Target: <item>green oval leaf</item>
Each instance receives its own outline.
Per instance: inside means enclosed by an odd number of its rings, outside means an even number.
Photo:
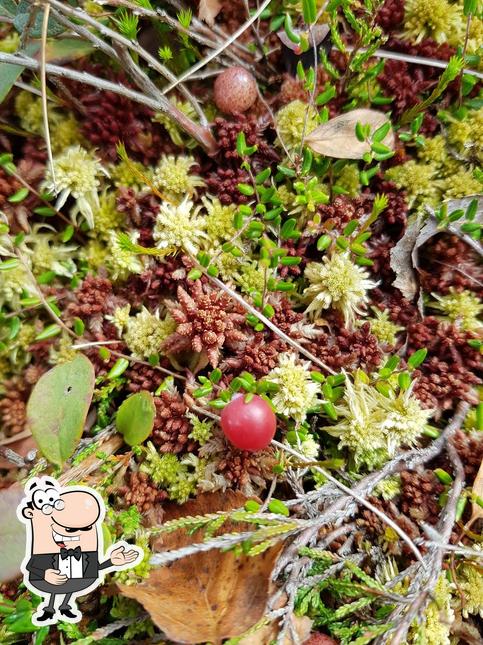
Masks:
[[[116,428],[123,436],[126,443],[131,446],[138,445],[144,441],[152,432],[156,410],[152,395],[147,391],[142,391],[133,395],[124,401],[118,410],[116,417]]]
[[[33,389],[27,405],[27,423],[40,450],[46,459],[52,463],[61,466],[73,453],[77,446],[80,439],[93,394],[95,378],[94,368],[91,362],[83,355],[79,354],[74,360],[56,366],[41,377]]]

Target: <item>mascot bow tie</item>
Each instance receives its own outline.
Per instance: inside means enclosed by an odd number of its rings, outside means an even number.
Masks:
[[[61,548],[60,554],[62,559],[65,559],[72,556],[79,560],[81,559],[81,550],[79,546],[74,549],[71,549]]]

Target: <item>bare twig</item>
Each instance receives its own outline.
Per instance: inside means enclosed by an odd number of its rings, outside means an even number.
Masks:
[[[408,592],[415,593],[415,598],[397,624],[397,626],[391,635],[391,645],[400,645],[406,642],[407,634],[414,620],[420,616],[430,601],[433,590],[441,574],[443,560],[445,552],[445,546],[449,541],[455,521],[457,504],[464,486],[464,469],[460,458],[449,437],[446,448],[453,466],[455,477],[450,491],[448,495],[448,500],[437,527],[441,537],[441,544],[430,546],[428,553],[424,558],[426,565],[426,569],[423,573],[419,571],[415,576]],[[402,609],[399,605],[388,618],[388,622],[392,622],[400,616]]]
[[[418,560],[424,565],[423,557],[420,551],[405,531],[403,531],[399,525],[376,507],[361,496],[357,491],[346,486],[325,469],[318,466],[312,466],[312,468],[324,476],[324,477],[348,496],[354,499],[371,511],[376,515],[384,522],[394,530],[409,547],[415,555]],[[309,458],[285,444],[281,443],[276,440],[272,440],[272,445],[296,457],[304,462],[310,462]]]
[[[96,29],[103,35],[117,42],[136,53],[147,62],[148,65],[170,81],[176,80],[175,75],[157,59],[144,49],[136,42],[128,39],[95,19],[86,12],[81,9],[74,8],[57,0],[48,0],[57,9],[56,14],[63,13],[83,21]],[[190,102],[197,113],[203,126],[207,126],[207,119],[198,102],[192,94],[187,90],[185,86],[181,85],[180,90]],[[104,42],[99,39],[90,31],[84,30],[81,35],[98,46]],[[80,34],[79,25],[72,23],[68,23],[69,27]],[[153,84],[154,92],[149,92],[157,97],[159,91],[157,87]],[[128,68],[133,69],[134,61],[132,61]],[[143,72],[138,68],[138,72],[145,76]]]
[[[161,102],[157,99],[140,92],[131,89],[121,84],[97,78],[91,74],[52,64],[46,64],[46,72],[52,75],[73,80],[80,83],[89,85],[98,89],[110,91],[123,96],[131,100],[166,114],[207,150],[210,155],[217,151],[217,144],[210,130],[194,122],[172,104],[169,100],[165,99]],[[38,70],[40,66],[39,61],[27,56],[0,52],[0,61],[34,70]]]
[[[217,278],[208,275],[204,269],[200,267],[212,282],[238,302],[250,313],[254,315],[278,336],[298,352],[302,354],[316,365],[332,374],[336,373],[330,367],[281,330],[277,326],[254,307],[244,300],[244,298]]]
[[[44,136],[47,149],[48,159],[54,187],[56,187],[55,173],[51,143],[48,115],[47,95],[46,72],[46,53],[47,39],[48,23],[50,11],[50,4],[45,4],[42,23],[41,46],[40,83],[41,81],[41,95],[42,113],[44,129]]]

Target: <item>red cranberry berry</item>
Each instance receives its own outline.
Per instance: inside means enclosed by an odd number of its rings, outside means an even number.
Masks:
[[[234,66],[227,69],[218,76],[214,85],[214,98],[217,108],[227,114],[237,114],[245,112],[255,103],[257,96],[257,84],[255,79],[252,74],[241,66]]]
[[[270,443],[274,436],[276,428],[276,417],[269,404],[257,394],[246,403],[245,397],[241,395],[234,398],[221,412],[221,428],[228,440],[236,447],[243,450],[256,451],[266,448]]]

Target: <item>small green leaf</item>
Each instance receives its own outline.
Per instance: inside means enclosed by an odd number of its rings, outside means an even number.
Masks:
[[[245,503],[244,507],[247,512],[255,513],[258,512],[261,506],[259,503],[254,500],[249,500]]]
[[[304,20],[307,25],[315,22],[317,14],[316,0],[303,0],[302,4],[303,14]]]
[[[322,251],[326,249],[331,245],[332,239],[328,234],[324,234],[318,239],[317,244],[317,250]]]
[[[124,358],[119,358],[110,370],[106,377],[109,379],[113,379],[121,376],[124,372],[129,366],[129,361]]]
[[[276,499],[272,499],[268,505],[268,509],[270,512],[288,517],[290,514],[289,508],[280,500]]]
[[[209,378],[212,383],[216,384],[221,380],[222,376],[222,371],[218,368],[216,368],[210,373]]]
[[[427,348],[421,348],[415,352],[409,357],[408,362],[408,366],[412,369],[414,369],[421,365],[425,359],[428,351]]]
[[[247,196],[251,196],[253,195],[255,191],[253,187],[248,184],[242,183],[238,183],[237,185],[239,192],[243,195]]]
[[[188,274],[187,278],[194,281],[197,280],[202,276],[202,272],[198,269],[197,268],[193,268]]]
[[[401,390],[406,391],[410,386],[412,381],[411,378],[410,374],[407,372],[401,372],[398,376],[398,383]]]
[[[287,36],[292,43],[299,44],[300,42],[300,36],[294,31],[293,24],[291,16],[287,13],[284,20],[284,29]]]
[[[56,366],[42,376],[34,387],[27,405],[27,424],[41,452],[48,461],[60,467],[73,453],[81,437],[94,390],[95,374],[93,365],[84,355],[80,354],[73,360]]]
[[[453,482],[453,479],[451,475],[444,470],[440,468],[436,468],[433,472],[442,484],[449,485]]]
[[[21,188],[15,193],[8,198],[9,203],[18,203],[22,201],[27,197],[29,193],[29,189],[25,187]]]
[[[8,271],[17,267],[20,263],[18,259],[16,258],[13,258],[0,262],[0,271]]]
[[[76,335],[81,336],[83,335],[85,329],[85,325],[83,321],[79,318],[77,316],[74,320],[74,330],[76,334]]]
[[[343,235],[348,236],[353,235],[351,234],[355,231],[359,224],[359,220],[352,220],[344,227],[343,231]]]
[[[40,341],[48,339],[56,336],[60,334],[61,330],[60,326],[56,324],[53,324],[48,326],[41,332],[35,336],[35,341]]]
[[[147,391],[140,391],[126,399],[121,405],[118,410],[115,421],[117,430],[122,434],[126,443],[131,446],[140,445],[151,433],[153,428],[156,411],[152,395]]]

